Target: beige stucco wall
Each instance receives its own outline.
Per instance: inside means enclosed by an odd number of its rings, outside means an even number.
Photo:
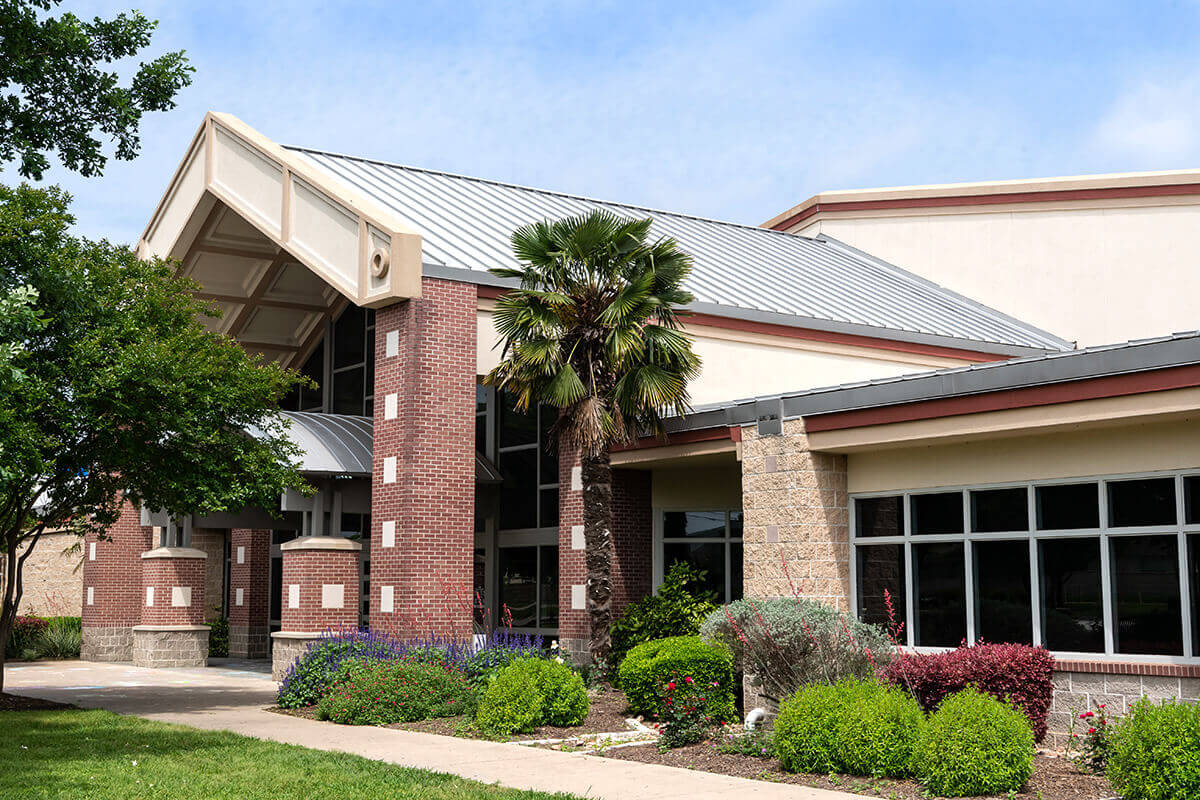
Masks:
[[[688,384],[692,402],[695,406],[922,371],[966,363],[955,359],[915,355],[701,326],[688,326],[687,331],[693,338],[693,350],[702,358],[702,374]],[[498,339],[490,310],[483,308],[477,313],[477,372],[484,375],[499,363],[501,351],[496,345]]]
[[[695,468],[677,467],[654,469],[652,473],[652,507],[656,509],[676,510],[739,509],[742,504],[741,471],[740,466],[731,454],[729,464]]]
[[[45,533],[37,544],[33,553],[25,563],[23,571],[23,594],[18,613],[45,616],[80,616],[82,604],[82,570],[80,566],[83,554],[81,549],[76,549],[82,542],[82,538],[70,533]],[[0,590],[3,589],[3,571],[0,571]],[[4,555],[0,555],[0,566],[4,565]]]
[[[838,214],[793,229],[810,236],[822,232],[1083,346],[1116,342],[1198,328],[1194,299],[1200,291],[1200,272],[1193,268],[1191,254],[1200,251],[1200,205],[1192,198],[1154,198],[1083,205],[1047,204],[1042,209],[1012,205],[935,210],[921,215],[891,211],[863,212],[852,218]]]
[[[1200,467],[1200,420],[1189,419],[1171,422],[1080,430],[1031,436],[1009,437],[935,446],[897,448],[873,452],[855,452],[847,455],[849,492],[867,492],[1154,471]]]

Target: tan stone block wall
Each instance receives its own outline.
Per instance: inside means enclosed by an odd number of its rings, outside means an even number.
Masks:
[[[84,554],[82,538],[72,533],[45,533],[38,542],[33,553],[25,563],[23,571],[23,592],[19,613],[44,616],[80,616],[83,590],[83,573],[80,567]],[[4,570],[0,570],[0,591],[4,589],[3,580]],[[5,556],[0,554],[0,566],[4,565]]]
[[[1126,715],[1134,703],[1144,697],[1156,702],[1170,698],[1191,702],[1200,701],[1200,678],[1140,675],[1106,674],[1087,672],[1061,671],[1054,675],[1054,696],[1047,722],[1048,732],[1046,744],[1058,750],[1068,746],[1072,724],[1083,711],[1095,711],[1097,705],[1104,704],[1111,719]],[[1074,730],[1078,735],[1086,730],[1086,724],[1077,723]]]
[[[755,428],[743,429],[742,481],[744,518],[744,594],[749,597],[787,596],[794,594],[825,602],[845,611],[850,609],[849,515],[846,456],[811,452],[802,419],[784,421],[782,436],[760,436]]]
[[[206,553],[205,600],[205,621],[214,621],[220,617],[224,594],[225,546],[227,531],[220,529],[193,529],[191,546]]]

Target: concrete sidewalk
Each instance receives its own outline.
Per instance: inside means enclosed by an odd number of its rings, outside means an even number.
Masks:
[[[128,665],[71,661],[12,665],[6,673],[5,691],[206,729],[230,731],[249,736],[323,750],[347,752],[390,763],[457,775],[486,783],[608,800],[715,800],[748,793],[763,800],[862,800],[859,795],[751,780],[677,768],[608,759],[597,756],[372,727],[343,726],[275,714],[262,709],[274,700],[275,685],[266,674],[234,664],[203,669],[144,669]]]

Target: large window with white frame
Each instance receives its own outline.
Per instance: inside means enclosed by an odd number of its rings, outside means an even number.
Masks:
[[[714,595],[718,602],[727,603],[742,597],[743,585],[743,512],[739,510],[661,510],[656,516],[655,536],[656,540],[654,566],[656,587],[673,563],[683,561],[704,572],[704,587]]]
[[[1043,645],[1054,652],[1106,657],[1148,657],[1166,660],[1200,659],[1200,471],[1181,471],[853,495],[851,505],[853,605],[863,621],[903,626],[902,641],[913,647],[953,647],[965,642],[1016,642]]]

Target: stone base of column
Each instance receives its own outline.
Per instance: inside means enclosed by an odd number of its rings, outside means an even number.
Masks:
[[[89,627],[82,628],[81,660],[99,662],[130,662],[133,657],[133,636],[131,627]]]
[[[295,660],[304,654],[310,643],[320,638],[321,633],[303,632],[279,631],[269,635],[272,641],[272,679],[278,681],[282,680]]]
[[[269,627],[265,626],[231,625],[229,629],[229,657],[252,659],[264,659],[271,656],[271,644]]]
[[[169,667],[202,667],[207,665],[210,628],[206,625],[140,625],[133,628],[133,661],[135,666],[160,668]]]
[[[569,656],[576,664],[581,665],[586,664],[591,660],[590,642],[588,639],[566,638],[557,639],[560,651],[565,657]]]

